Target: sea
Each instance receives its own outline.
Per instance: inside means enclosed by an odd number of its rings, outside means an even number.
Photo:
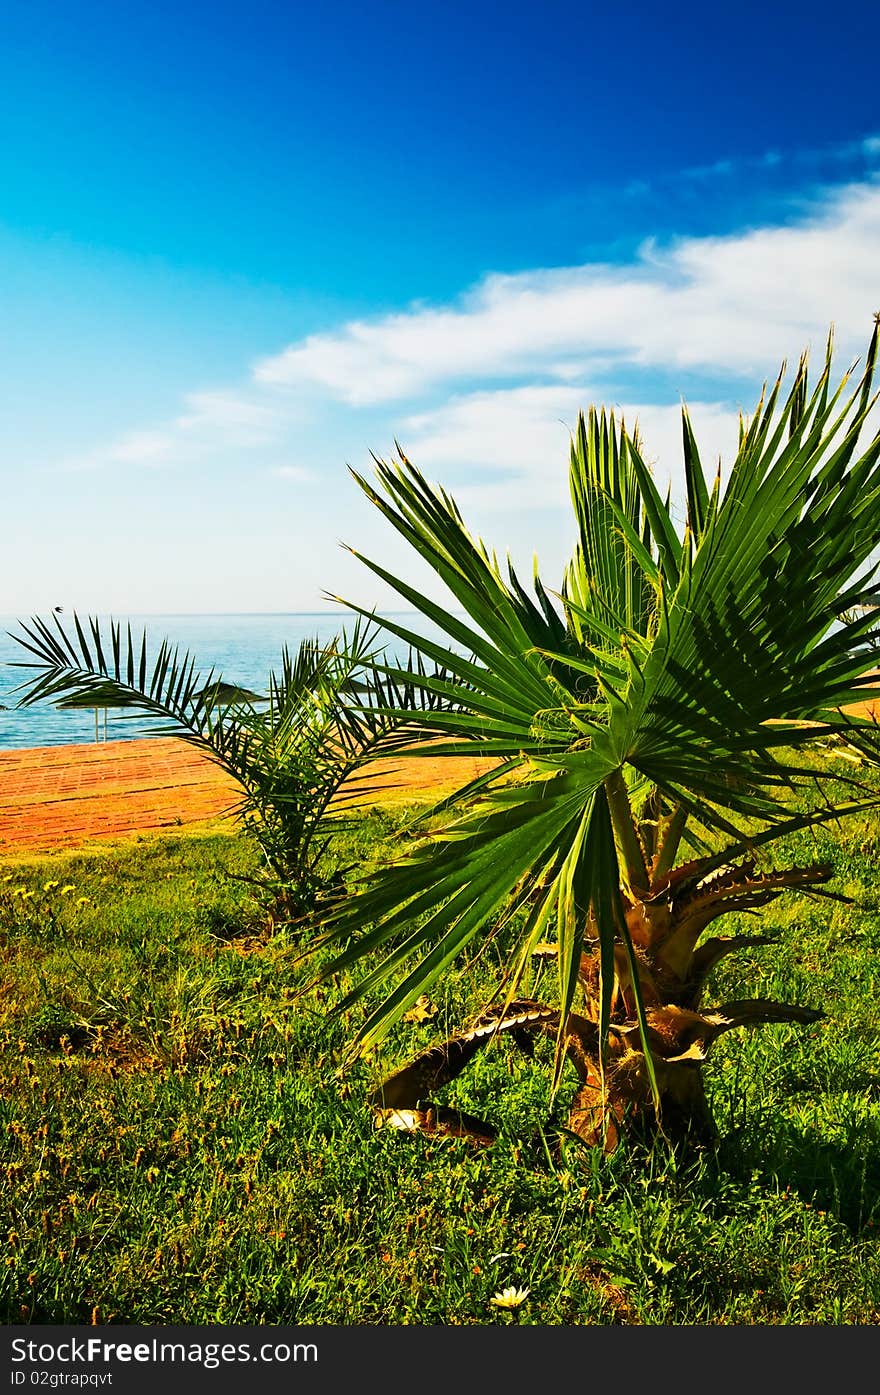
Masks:
[[[147,635],[148,666],[154,659],[164,638],[195,658],[196,671],[207,678],[213,668],[214,677],[264,694],[270,672],[279,670],[284,646],[294,652],[305,638],[327,643],[344,629],[350,632],[356,619],[351,613],[316,613],[217,614],[113,616],[125,626],[129,623],[138,646],[143,632]],[[13,636],[22,633],[22,617],[0,617],[0,749],[18,749],[139,738],[156,733],[145,716],[116,709],[61,710],[45,701],[21,708],[19,686],[36,671],[19,666],[32,658]],[[438,636],[439,632],[416,612],[388,612],[386,617],[422,635]],[[377,642],[387,644],[386,654],[393,659],[402,656],[406,646],[390,634]],[[57,619],[73,634],[72,617],[61,614]],[[109,617],[101,617],[102,634],[109,634]]]

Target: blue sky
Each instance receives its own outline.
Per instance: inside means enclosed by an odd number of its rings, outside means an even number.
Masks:
[[[414,461],[455,493],[474,529],[527,566],[536,551],[549,586],[557,584],[572,535],[566,500],[567,437],[579,409],[599,400],[638,417],[657,474],[678,482],[677,403],[688,399],[706,456],[731,457],[738,409],[751,409],[763,379],[836,326],[841,368],[865,346],[880,299],[880,131],[875,68],[880,15],[865,3],[831,25],[827,7],[743,4],[711,15],[705,7],[456,4],[39,4],[6,15],[0,62],[0,370],[5,388],[0,463],[8,519],[0,612],[23,616],[52,606],[122,612],[322,609],[326,590],[369,605],[390,600],[339,546],[340,539],[416,578],[421,572],[347,475],[402,443]]]

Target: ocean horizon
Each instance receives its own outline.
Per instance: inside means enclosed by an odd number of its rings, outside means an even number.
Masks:
[[[264,693],[270,672],[279,668],[283,647],[295,650],[308,637],[325,643],[345,629],[349,632],[358,618],[351,612],[271,612],[148,614],[113,615],[123,625],[130,624],[137,643],[146,631],[149,663],[153,662],[163,639],[167,639],[194,658],[196,669],[206,680],[209,675]],[[46,701],[27,708],[18,707],[19,694],[15,691],[28,677],[27,669],[17,666],[28,661],[28,651],[9,634],[21,631],[22,616],[0,618],[0,749],[21,749],[153,736],[146,716],[117,709],[61,711]],[[419,633],[428,634],[432,630],[417,611],[387,611],[384,618],[400,620]],[[109,616],[101,616],[102,625],[109,623]]]

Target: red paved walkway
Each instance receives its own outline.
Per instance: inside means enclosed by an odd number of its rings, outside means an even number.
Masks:
[[[167,829],[206,821],[228,814],[236,803],[237,787],[215,764],[179,738],[158,738],[0,751],[0,855],[78,846],[94,838],[117,838],[143,831]],[[395,762],[396,770],[384,776],[385,789],[375,802],[391,803],[411,798],[430,798],[455,789],[488,767],[474,760],[421,758]]]
[[[120,741],[0,752],[0,853],[74,846],[92,838],[116,837],[138,831],[164,828],[215,818],[229,810],[235,799],[235,786],[221,770],[188,744],[176,738],[152,738],[148,740]]]

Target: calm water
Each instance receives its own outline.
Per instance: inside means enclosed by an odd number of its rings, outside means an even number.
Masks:
[[[148,641],[148,665],[154,660],[163,637],[193,654],[197,669],[206,677],[212,668],[226,680],[265,693],[268,673],[278,668],[284,644],[294,651],[304,638],[332,639],[344,626],[350,630],[355,617],[325,612],[313,614],[264,614],[136,616],[131,619],[132,634],[138,639],[145,629]],[[46,703],[16,710],[17,697],[12,690],[28,676],[27,671],[10,665],[28,659],[28,653],[8,635],[19,629],[18,617],[0,617],[0,704],[0,748],[18,748],[91,742],[97,739],[94,710],[63,712]],[[145,735],[144,718],[110,711],[106,715],[106,739],[129,739]],[[413,613],[396,613],[393,618],[422,634],[430,633],[428,623]],[[105,714],[101,712],[98,723],[99,739],[105,739]],[[396,643],[389,635],[389,645]]]

